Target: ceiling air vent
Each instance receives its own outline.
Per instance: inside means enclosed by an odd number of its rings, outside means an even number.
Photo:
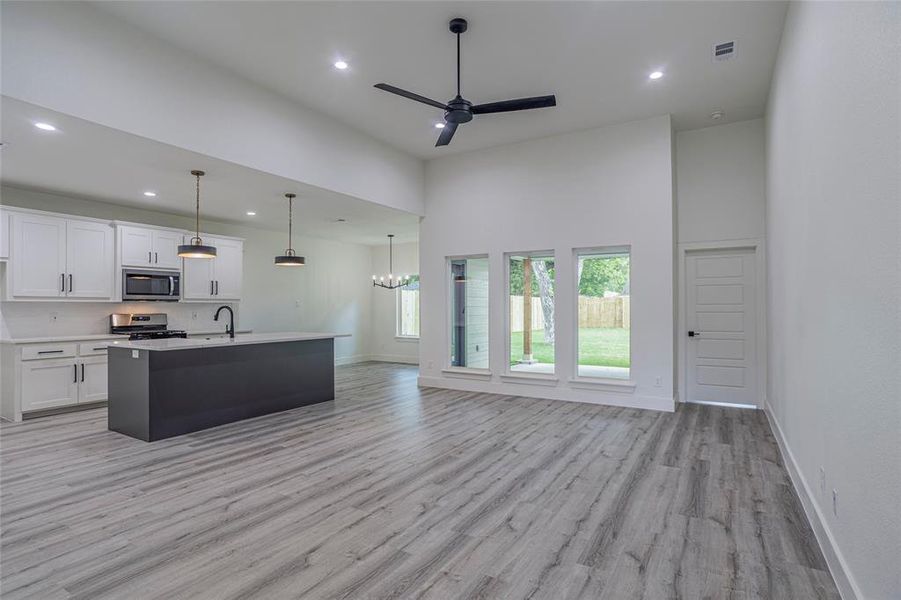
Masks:
[[[729,60],[734,57],[736,50],[736,41],[730,41],[713,45],[713,61],[724,61]]]

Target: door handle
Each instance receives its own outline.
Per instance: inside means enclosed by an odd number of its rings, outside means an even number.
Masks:
[[[85,365],[83,362],[81,365],[81,382],[84,382],[85,378]]]
[[[688,331],[688,337],[700,337],[700,332],[692,331]]]
[[[69,274],[69,282],[68,291],[71,293],[73,290],[73,275],[71,274]]]

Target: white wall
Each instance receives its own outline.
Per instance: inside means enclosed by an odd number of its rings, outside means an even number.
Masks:
[[[202,60],[85,3],[81,2],[2,2],[2,54],[3,94],[83,119],[277,175],[418,214],[423,214],[423,166],[422,161]]]
[[[201,228],[209,233],[245,237],[243,297],[236,312],[237,329],[249,328],[259,332],[276,331],[323,331],[352,334],[351,338],[336,339],[336,361],[349,362],[366,358],[369,353],[371,303],[371,256],[369,246],[295,235],[295,249],[307,258],[307,265],[299,270],[274,267],[273,257],[284,252],[284,233],[204,221]],[[210,303],[48,303],[26,302],[2,302],[0,306],[0,333],[4,337],[22,337],[108,333],[108,314],[129,309],[163,311],[170,315],[173,327],[191,330],[225,329],[223,324],[211,321],[216,304]],[[194,221],[189,218],[89,200],[3,187],[0,191],[0,200],[4,205],[99,218],[124,220],[155,225],[191,229]],[[57,323],[50,324],[49,312],[58,313]],[[191,319],[193,311],[198,313],[198,320]]]
[[[673,241],[672,134],[668,115],[637,122],[590,130],[437,159],[426,164],[426,215],[420,226],[420,269],[422,280],[422,328],[420,346],[421,381],[428,385],[673,410]],[[632,245],[632,333],[634,394],[570,388],[568,380],[575,372],[575,275],[572,257],[573,248]],[[558,262],[556,289],[557,348],[556,355],[559,382],[551,387],[503,382],[499,377],[506,365],[504,253],[554,249]],[[447,330],[448,292],[445,257],[488,253],[490,262],[490,361],[493,374],[491,381],[460,380],[441,373],[449,359],[449,334]]]
[[[797,468],[796,483],[845,598],[898,599],[901,582],[901,315],[901,187],[899,47],[901,20],[899,3],[803,2],[790,5],[772,86],[767,117],[767,223],[769,263],[769,410],[788,449],[790,468]],[[825,468],[825,494],[820,490],[819,468]],[[832,489],[838,493],[837,515],[832,512]]]
[[[396,337],[397,292],[375,287],[370,284],[372,297],[370,358],[375,360],[416,364],[419,358],[419,340],[411,339],[400,339]],[[408,275],[419,274],[419,243],[414,243],[394,244],[394,275]],[[371,275],[386,276],[388,273],[389,259],[388,245],[371,247],[371,269],[369,275],[371,283]]]
[[[766,173],[765,148],[765,124],[762,118],[679,132],[675,136],[676,193],[677,201],[677,238],[679,243],[761,238],[765,236],[765,195]]]

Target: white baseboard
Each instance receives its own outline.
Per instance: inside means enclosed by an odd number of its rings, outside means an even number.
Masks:
[[[800,499],[806,515],[821,548],[830,571],[843,600],[863,600],[864,596],[853,577],[845,559],[837,544],[816,498],[796,462],[782,430],[776,418],[771,405],[766,401],[765,412],[772,429],[788,472]]]
[[[424,376],[420,375],[418,382],[419,387],[426,387],[536,398],[541,399],[577,402],[592,404],[673,412],[675,408],[673,398],[658,397],[574,389],[566,386],[555,387],[525,383],[482,381],[457,378]]]
[[[369,360],[373,361],[382,362],[396,363],[418,365],[419,363],[418,357],[413,357],[401,355],[381,354],[369,355]]]
[[[367,361],[371,358],[367,355],[353,355],[349,356],[335,357],[335,366],[349,365]]]

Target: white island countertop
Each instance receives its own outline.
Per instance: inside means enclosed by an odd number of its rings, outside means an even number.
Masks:
[[[234,339],[226,337],[206,338],[201,337],[189,338],[172,338],[149,340],[119,341],[110,345],[119,348],[152,351],[164,351],[194,349],[214,347],[261,344],[328,339],[344,337],[351,337],[351,334],[292,332],[275,332],[267,333],[237,334]]]

